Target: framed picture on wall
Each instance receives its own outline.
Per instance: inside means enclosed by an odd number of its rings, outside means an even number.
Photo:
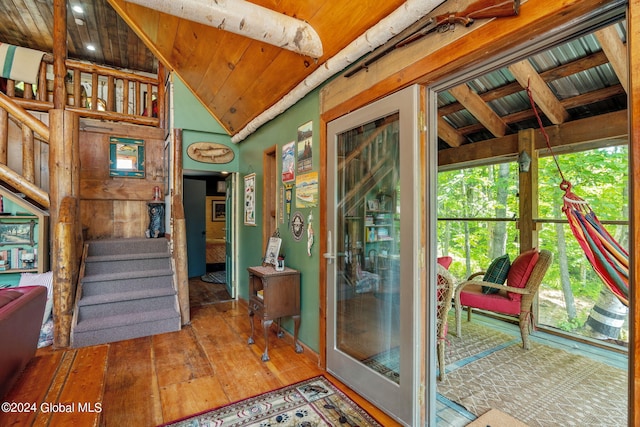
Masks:
[[[245,175],[244,180],[244,225],[255,225],[255,183],[256,177],[255,173]]]
[[[226,217],[226,205],[224,200],[220,201],[216,200],[212,200],[212,221],[225,221]]]
[[[264,260],[264,265],[271,265],[276,267],[281,245],[281,239],[277,237],[270,237],[265,253]]]

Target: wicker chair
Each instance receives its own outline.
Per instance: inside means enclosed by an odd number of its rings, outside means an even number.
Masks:
[[[437,263],[437,350],[439,374],[438,380],[442,381],[446,377],[445,366],[445,347],[448,328],[448,314],[452,305],[452,298],[455,286],[454,278],[449,271],[441,265]]]
[[[531,313],[532,304],[543,278],[553,259],[552,253],[547,250],[529,251],[520,255],[512,264],[506,284],[502,285],[478,280],[468,280],[461,283],[456,287],[455,296],[456,333],[461,338],[461,319],[462,307],[466,305],[468,312],[468,321],[470,321],[472,308],[519,316],[519,323],[524,349],[530,349],[529,333],[532,320]],[[514,266],[521,265],[526,256],[530,256],[533,251],[538,255],[532,269],[520,269]],[[499,293],[491,294],[485,294],[482,290],[482,286],[499,289]],[[524,283],[523,287],[512,286],[515,283]]]

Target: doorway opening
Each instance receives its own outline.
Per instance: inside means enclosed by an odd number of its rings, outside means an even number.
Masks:
[[[233,184],[232,174],[214,172],[212,173],[184,176],[184,198],[187,238],[188,271],[191,303],[196,305],[209,304],[214,302],[231,300],[236,295],[233,270],[233,225],[234,221],[232,197]]]

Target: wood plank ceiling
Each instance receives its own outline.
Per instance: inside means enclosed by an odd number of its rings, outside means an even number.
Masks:
[[[366,0],[343,1],[335,0],[302,1],[296,0],[253,0],[254,3],[310,23],[322,39],[324,54],[317,60],[255,40],[159,12],[121,0],[73,0],[68,3],[68,57],[125,69],[156,73],[158,60],[179,75],[208,109],[232,135],[287,94],[310,74],[347,45],[401,5],[403,0],[374,1]],[[441,95],[439,114],[440,148],[449,148],[512,134],[522,127],[536,127],[532,110],[523,105],[523,88],[529,84],[546,124],[559,124],[588,116],[626,109],[627,72],[626,24],[611,25],[576,43],[581,53],[560,60],[558,53],[547,53],[549,64],[530,58],[498,71],[498,77],[491,80],[480,78],[451,89]],[[52,16],[53,0],[0,0],[0,42],[52,52]],[[571,79],[585,80],[585,73],[601,77],[602,83],[589,85],[572,84]],[[84,12],[76,12],[71,8],[77,5],[83,6]],[[442,13],[451,2],[447,2],[436,11]],[[85,49],[90,42],[97,48],[93,51]],[[519,97],[520,105],[512,100]]]
[[[323,63],[368,29],[401,5],[404,0],[390,0],[379,2],[365,0],[355,1],[323,0],[312,1],[284,0],[280,1],[256,0],[251,2],[307,22],[316,30],[322,41],[324,53],[317,61],[299,54],[215,28],[188,21],[121,0],[108,0],[132,26],[136,27],[161,60],[178,74],[232,135],[241,129],[254,117],[274,104]]]

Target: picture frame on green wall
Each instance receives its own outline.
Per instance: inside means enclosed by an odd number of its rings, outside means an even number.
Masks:
[[[255,183],[256,177],[255,173],[251,173],[244,177],[244,225],[256,225],[255,220]]]

